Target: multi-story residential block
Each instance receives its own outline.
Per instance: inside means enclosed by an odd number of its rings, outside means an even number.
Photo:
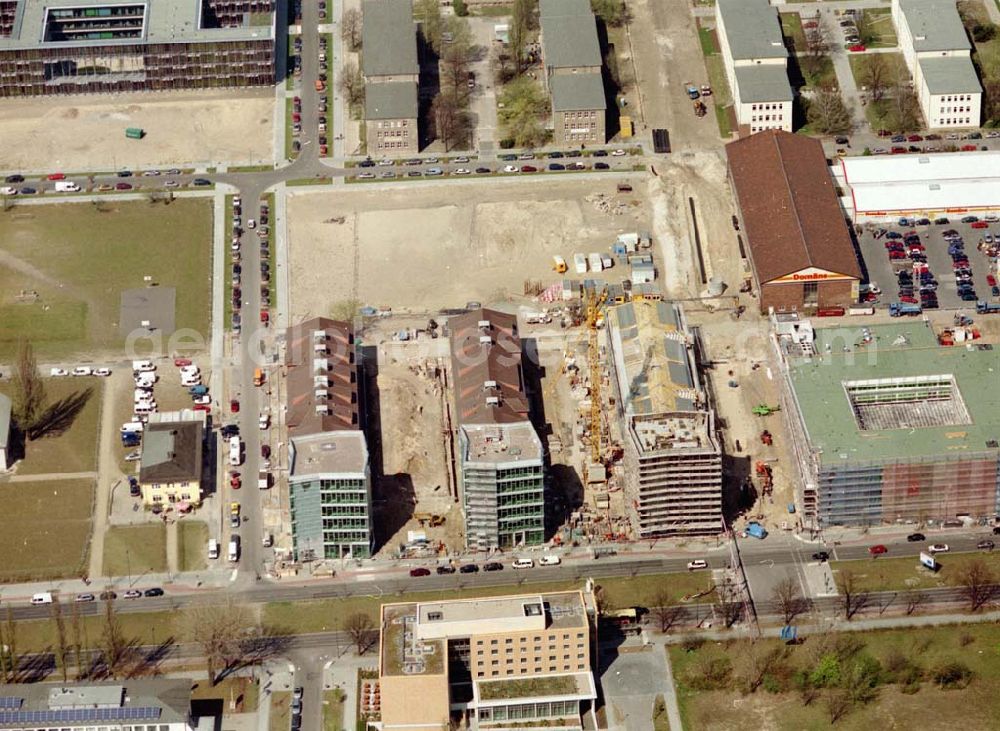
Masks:
[[[148,507],[167,504],[171,505],[184,503],[194,506],[200,505],[202,497],[203,455],[206,430],[205,412],[189,410],[151,414],[143,433],[143,447],[140,458],[138,479],[143,503]]]
[[[383,731],[445,731],[451,719],[464,719],[470,729],[505,728],[557,728],[569,731],[583,728],[585,715],[595,728],[594,703],[597,696],[594,677],[596,628],[596,607],[591,593],[565,592],[421,603],[382,605],[379,672]]]
[[[980,125],[982,88],[971,60],[971,45],[960,17],[954,0],[892,0],[892,14],[904,59],[913,77],[915,90],[927,127],[934,129],[976,127]]]
[[[314,317],[287,330],[285,360],[287,400],[286,423],[290,437],[289,483],[293,552],[296,560],[370,556],[374,546],[372,519],[372,488],[367,444],[361,421],[361,391],[358,354],[353,331],[349,323]]]
[[[789,425],[790,444],[801,479],[796,480],[796,502],[804,523],[815,530],[836,525],[865,526],[906,522],[992,521],[1000,504],[1000,394],[994,385],[1000,368],[1000,351],[987,347],[939,345],[933,328],[909,323],[813,329],[810,322],[791,315],[773,317],[776,342],[781,358],[782,412]]]
[[[716,31],[721,49],[727,78],[732,93],[737,120],[742,134],[770,129],[792,130],[793,93],[788,79],[786,50],[777,11],[767,0],[718,0],[715,11]]]
[[[608,336],[615,379],[616,401],[626,437],[625,454],[625,493],[635,536],[642,538],[719,533],[722,529],[722,451],[715,427],[714,412],[707,403],[707,394],[699,382],[693,352],[693,339],[687,328],[680,306],[666,302],[635,301],[608,309]]]
[[[363,16],[362,39],[362,66],[365,82],[365,111],[366,141],[369,154],[411,154],[419,151],[419,105],[418,101],[419,67],[417,52],[416,33],[411,0],[365,0],[362,5]]]
[[[459,483],[468,547],[480,550],[539,544],[544,541],[544,466],[542,445],[529,418],[529,403],[525,392],[520,338],[518,334],[516,316],[491,310],[481,309],[448,320],[451,335],[452,367],[458,428],[460,471]]]
[[[128,680],[124,683],[54,683],[11,684],[3,686],[3,705],[0,709],[0,726],[11,731],[93,731],[97,729],[136,731],[189,731],[214,727],[218,720],[209,716],[193,717],[191,702],[191,682],[187,679],[159,679]]]
[[[602,58],[595,18],[588,0],[540,0],[540,12],[542,57],[545,85],[552,98],[553,139],[556,144],[567,145],[603,144],[606,140],[606,112],[607,106],[602,77]]]
[[[189,88],[234,87],[273,84],[276,19],[273,0],[158,0],[154,3],[123,0],[0,0],[0,97],[35,96],[53,94],[102,93]]]

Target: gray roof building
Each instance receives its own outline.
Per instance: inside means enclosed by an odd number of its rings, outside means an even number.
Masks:
[[[0,50],[39,48],[63,48],[68,47],[211,42],[273,39],[275,31],[274,12],[266,25],[249,24],[249,18],[243,26],[223,27],[202,27],[202,3],[191,0],[158,0],[152,2],[113,0],[47,0],[43,1],[23,0],[18,5],[10,37],[0,39]],[[60,23],[60,14],[81,8],[94,9],[95,15],[85,17],[87,21],[98,21],[102,16],[95,14],[101,9],[120,8],[129,8],[129,16],[135,19],[136,33],[119,33],[119,37],[113,37],[106,31],[93,33],[94,37],[78,32],[68,39],[56,31]]]
[[[566,16],[577,16],[589,14],[593,12],[589,0],[540,0],[539,7],[540,18]]]
[[[542,15],[541,20],[544,63],[547,68],[598,67],[602,64],[601,52],[597,34],[595,19],[587,4],[587,13],[583,15]]]
[[[419,69],[416,42],[416,26],[413,19],[413,10],[411,0],[364,0],[362,7],[363,17],[362,40],[362,66],[365,77],[417,74]]]
[[[783,58],[787,56],[777,11],[767,0],[717,0],[718,9],[722,17],[731,55],[734,61],[754,59],[775,58]]]
[[[973,93],[982,93],[982,87],[970,58],[966,56],[953,56],[936,58],[919,58],[918,62],[923,77],[931,94]]]
[[[602,110],[606,108],[604,89],[601,72],[555,75],[550,78],[549,82],[554,112],[597,110]]]
[[[194,481],[200,481],[202,472],[203,427],[200,421],[148,423],[144,431],[139,476],[140,483],[164,483]]]
[[[418,117],[418,91],[416,83],[407,81],[400,82],[370,83],[365,84],[365,118],[369,120],[390,119],[414,119]]]
[[[905,19],[911,35],[913,48],[917,52],[930,52],[954,50],[966,50],[972,48],[958,12],[954,0],[899,0],[899,7]]]
[[[0,709],[0,728],[8,729],[39,728],[93,728],[97,726],[121,728],[122,724],[146,729],[146,724],[153,724],[157,728],[174,730],[191,728],[191,682],[187,679],[145,679],[130,680],[125,683],[50,684],[46,683],[4,685],[2,689],[3,705]]]
[[[793,94],[785,67],[776,65],[757,65],[753,66],[736,66],[735,71],[739,92],[740,101],[745,103],[793,101]]]

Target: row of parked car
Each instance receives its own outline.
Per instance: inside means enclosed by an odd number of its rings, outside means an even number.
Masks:
[[[480,572],[480,565],[473,563],[456,566],[449,564],[438,565],[433,572],[439,575],[447,575],[457,573],[468,574]],[[534,568],[536,564],[532,558],[517,558],[512,561],[511,568],[516,570]],[[556,555],[544,555],[536,562],[540,566],[552,566],[561,564],[561,558]],[[497,561],[483,563],[482,570],[488,572],[502,571],[504,567],[502,563]],[[410,577],[420,577],[432,575],[432,571],[424,567],[416,567],[409,570]]]

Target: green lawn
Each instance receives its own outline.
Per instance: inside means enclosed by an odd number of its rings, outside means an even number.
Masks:
[[[144,286],[143,277],[149,275],[159,287],[176,287],[176,328],[191,328],[207,336],[210,301],[212,222],[211,202],[199,199],[176,199],[167,203],[103,201],[99,203],[15,207],[0,213],[0,235],[6,260],[0,260],[0,291],[7,295],[0,300],[0,358],[11,360],[20,338],[30,339],[39,358],[61,358],[83,353],[92,357],[99,350],[120,350],[127,336],[118,329],[121,291]],[[20,300],[13,295],[22,291],[38,293],[36,301]]]
[[[224,309],[223,326],[225,330],[231,330],[233,309],[232,302],[232,293],[233,289],[232,278],[231,250],[229,244],[230,238],[229,234],[232,230],[233,210],[233,195],[226,195],[225,200],[225,221],[226,241],[225,252],[226,264],[223,268],[224,274],[224,284],[223,305]]]
[[[325,134],[328,139],[328,153],[326,157],[333,157],[333,141],[335,134],[332,123],[333,119],[334,99],[334,81],[336,77],[334,69],[334,59],[332,51],[333,47],[333,34],[327,35],[328,44],[327,63],[327,113],[323,116],[327,116],[327,126]]]
[[[816,69],[814,73],[807,70],[800,61],[800,66],[805,82],[806,88],[818,89],[827,88],[838,89],[839,86],[832,60],[829,56],[822,56],[817,59]]]
[[[697,25],[700,43],[703,55],[707,56],[715,54],[719,52],[716,44],[715,35],[712,29],[704,27],[699,20]]]
[[[909,72],[901,53],[886,53],[878,55],[886,62],[885,85],[890,88],[897,83],[906,83],[910,78]],[[870,60],[877,54],[854,54],[849,56],[851,71],[859,90],[865,91],[868,84],[869,75],[867,70]]]
[[[793,50],[797,53],[801,53],[805,51],[806,47],[806,39],[800,15],[796,12],[785,12],[779,14],[782,31],[782,33],[788,43],[789,41]]]
[[[344,720],[344,706],[345,694],[339,689],[334,689],[323,692],[323,731],[345,731],[343,726]]]
[[[293,98],[286,98],[285,123],[286,127],[285,140],[285,155],[286,159],[291,160],[295,159],[297,155],[292,148],[294,137],[292,133]]]
[[[731,106],[733,102],[724,68],[724,63],[721,55],[715,55],[706,58],[705,61],[708,78],[713,93],[711,101],[720,106]]]
[[[180,571],[198,571],[207,567],[207,547],[209,533],[207,523],[200,521],[182,520],[178,525],[178,566]]]
[[[871,632],[806,637],[800,645],[786,647],[775,639],[760,642],[761,648],[780,648],[782,655],[757,692],[746,695],[730,681],[721,681],[719,689],[701,690],[709,663],[727,656],[736,676],[747,665],[742,658],[750,651],[741,643],[706,643],[691,651],[681,646],[669,646],[669,654],[677,684],[678,699],[685,728],[713,731],[757,731],[762,728],[778,731],[817,731],[833,728],[848,731],[869,731],[874,728],[897,729],[992,729],[1000,727],[1000,697],[995,691],[1000,679],[1000,627],[988,624]],[[807,706],[794,686],[794,672],[814,668],[823,654],[849,659],[831,663],[835,671],[824,677],[835,678],[837,667],[849,667],[856,657],[872,657],[881,665],[880,683],[869,703],[858,703],[833,725],[828,714],[828,691],[822,690]],[[950,661],[963,661],[973,672],[972,682],[964,689],[941,690],[928,679],[933,670]],[[907,672],[913,682],[906,684]]]
[[[286,731],[290,728],[292,692],[288,691],[276,691],[271,694],[270,699],[269,731]]]
[[[870,25],[873,34],[872,38],[862,38],[868,48],[890,48],[898,46],[898,39],[891,16],[891,8],[874,8],[862,10],[863,17]]]
[[[974,561],[982,561],[1000,576],[1000,553],[988,552],[971,552],[967,553],[939,554],[937,558],[941,568],[935,573],[923,568],[916,557],[868,559],[830,562],[839,586],[841,582],[841,572],[848,569],[852,573],[859,589],[863,591],[898,590],[958,585],[960,569]]]
[[[539,593],[580,589],[583,579],[582,575],[580,581],[514,584],[502,586],[448,591],[412,592],[396,595],[378,595],[289,603],[270,603],[264,607],[265,621],[282,629],[303,632],[321,632],[339,628],[341,618],[357,612],[362,612],[377,620],[380,604],[407,601],[432,601],[447,598],[466,598],[521,593]],[[706,570],[681,574],[639,576],[596,580],[597,585],[603,589],[610,607],[652,606],[658,592],[665,589],[670,601],[681,603],[682,597],[695,594],[708,588],[712,576]],[[703,602],[711,600],[703,598],[696,601]]]
[[[104,381],[98,378],[45,378],[44,383],[48,407],[56,407],[66,399],[79,396],[81,400],[90,388],[89,396],[67,427],[43,437],[24,443],[25,457],[17,463],[17,472],[22,475],[35,474],[88,472],[96,470],[99,433],[101,398]],[[13,397],[13,383],[6,381],[0,384],[0,392]],[[64,409],[59,410],[68,421],[75,406],[68,411]]]
[[[157,573],[166,571],[166,536],[165,527],[161,522],[131,526],[113,526],[108,529],[105,536],[103,575],[120,580],[131,577],[132,581],[147,572]]]
[[[267,193],[262,197],[261,201],[267,203],[269,210],[269,216],[270,222],[268,226],[268,233],[267,240],[269,244],[268,251],[271,253],[267,259],[272,264],[270,272],[270,280],[268,286],[270,297],[270,309],[272,312],[277,303],[276,300],[276,285],[277,281],[276,270],[273,264],[274,250],[274,225],[275,206],[274,193]],[[254,206],[259,210],[259,203]]]
[[[4,528],[0,533],[0,582],[7,583],[83,576],[86,572],[94,494],[94,482],[90,480],[63,480],[0,484],[0,512],[4,520]]]

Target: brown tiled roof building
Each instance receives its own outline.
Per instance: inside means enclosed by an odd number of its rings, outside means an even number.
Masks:
[[[761,311],[813,311],[824,308],[846,307],[857,301],[861,272],[846,219],[840,204],[821,144],[818,140],[778,130],[767,130],[727,145],[729,176],[760,300]]]
[[[358,367],[353,329],[349,323],[318,317],[303,322],[289,328],[286,337],[287,409],[286,422],[292,437],[322,432],[360,429]]]

